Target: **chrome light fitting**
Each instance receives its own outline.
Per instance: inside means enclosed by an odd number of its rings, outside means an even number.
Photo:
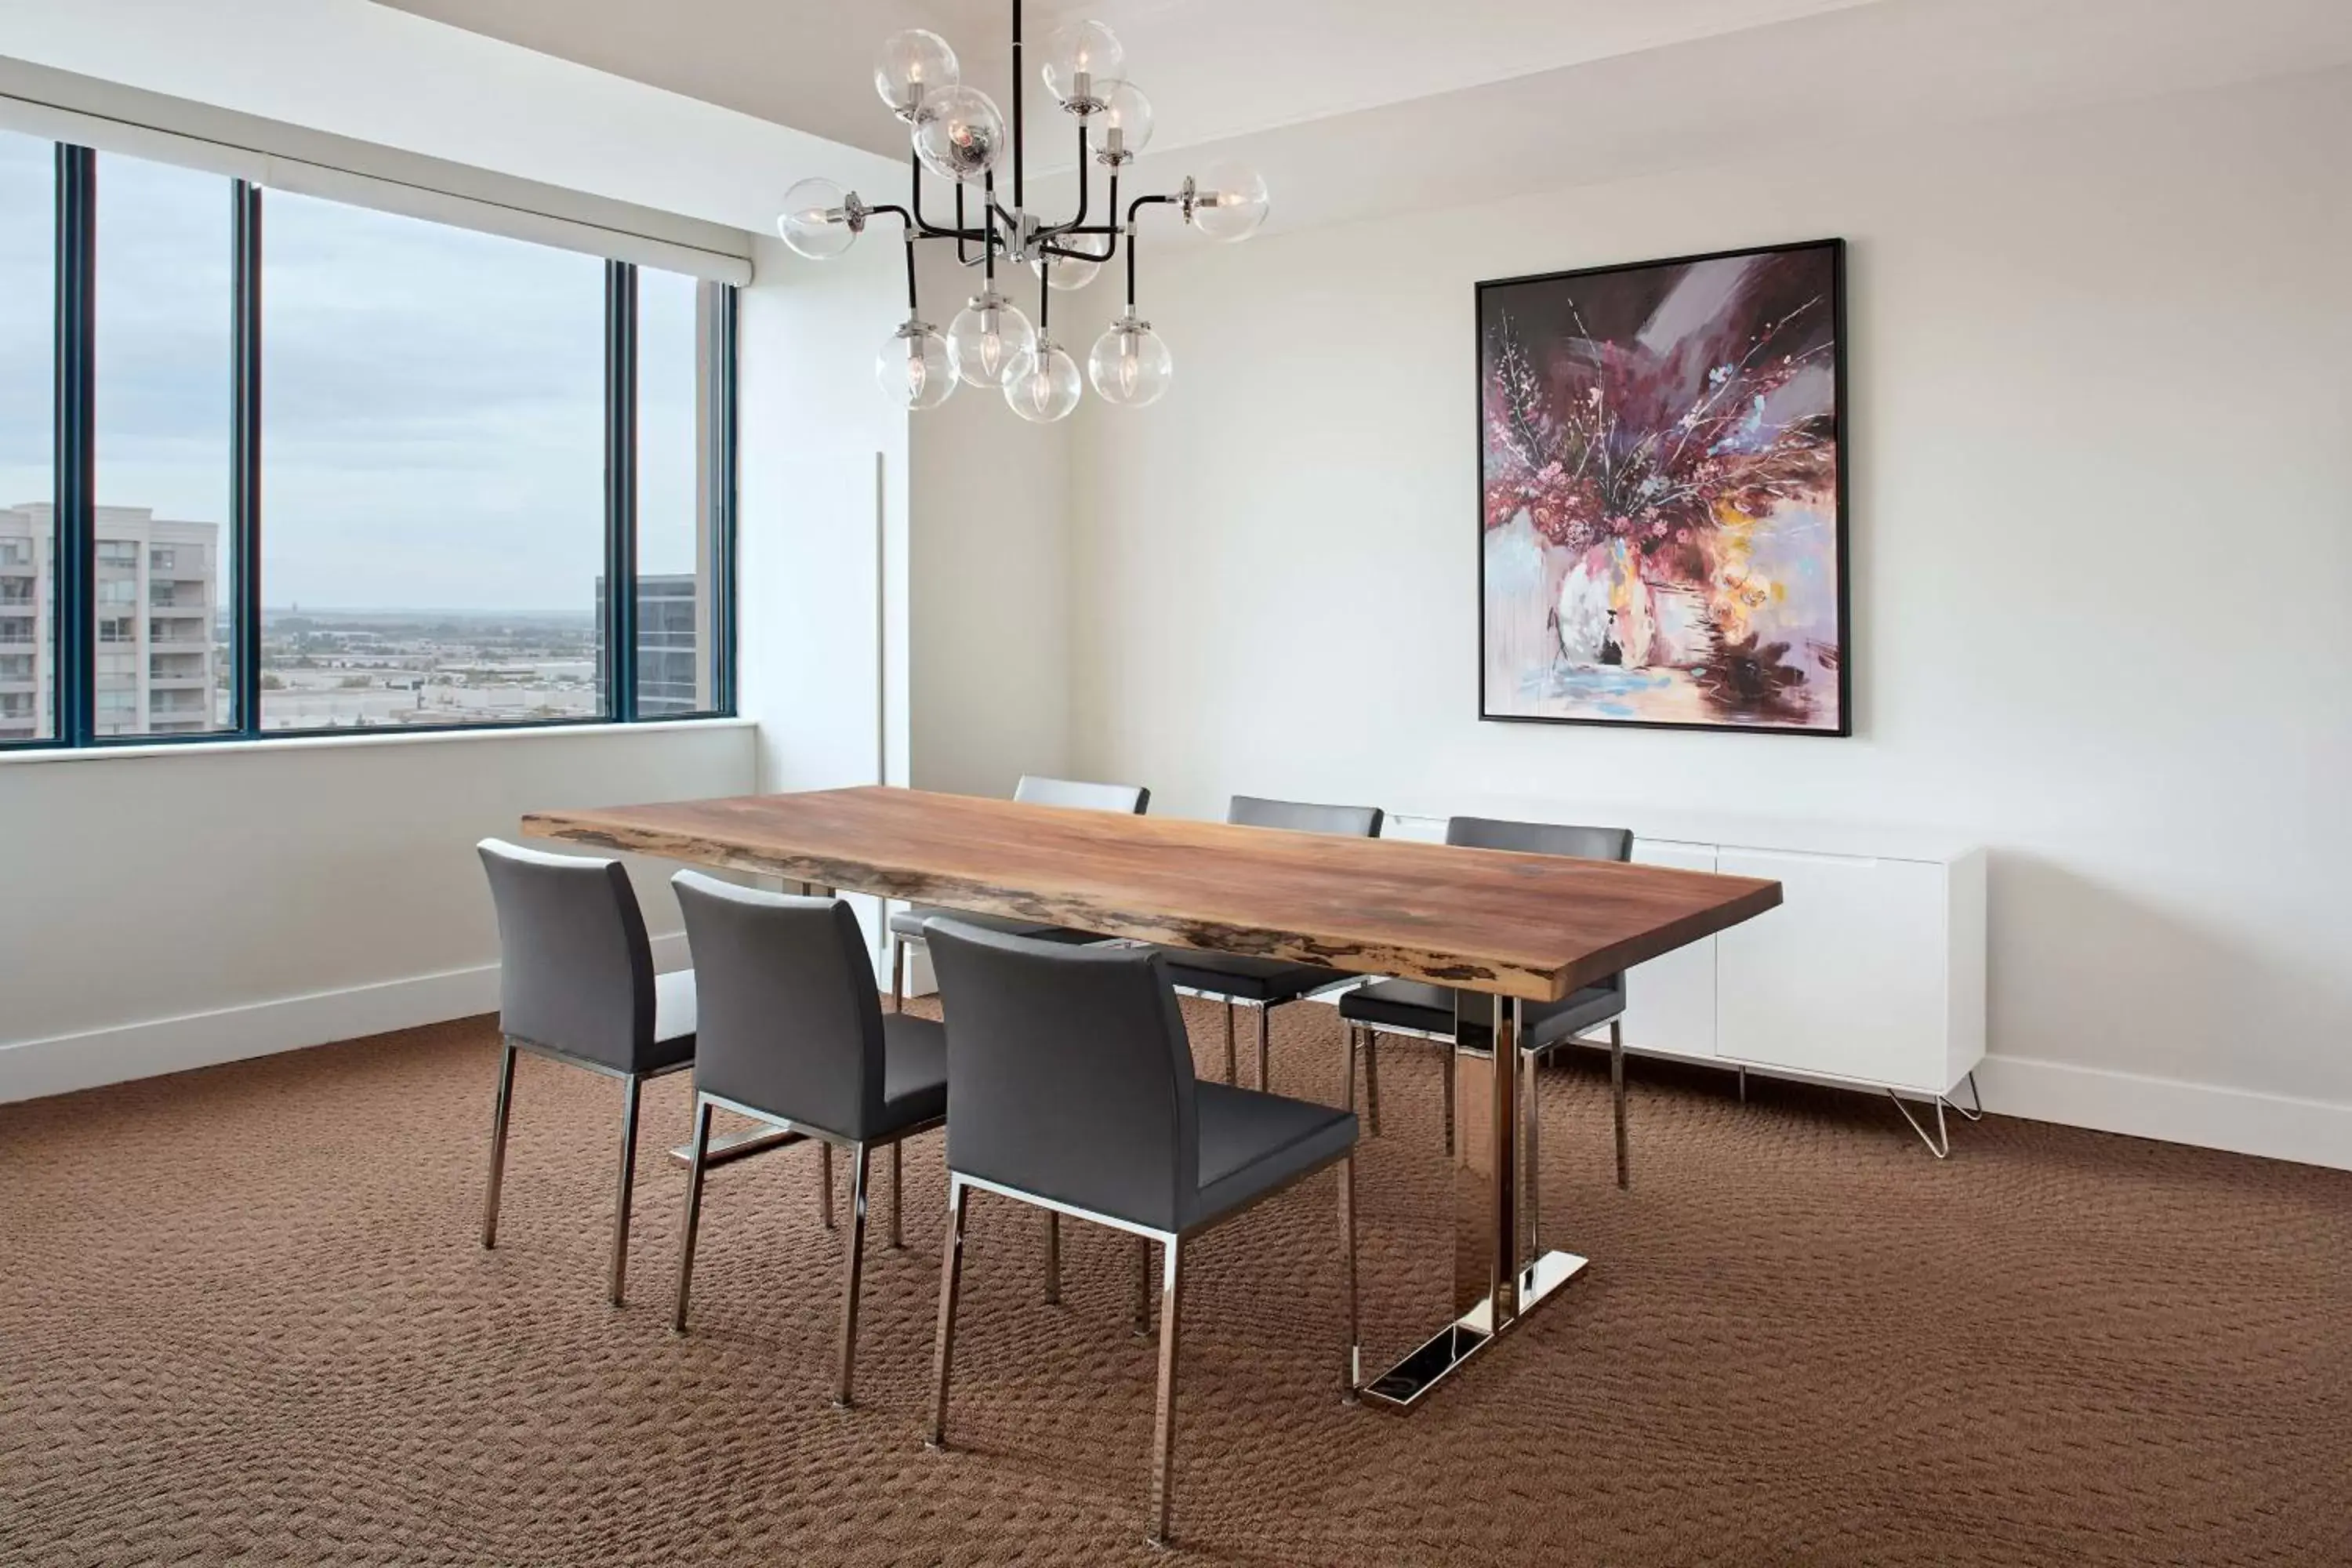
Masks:
[[[938,406],[962,383],[1000,388],[1015,413],[1038,423],[1066,418],[1081,396],[1078,363],[1049,333],[1053,293],[1085,288],[1126,246],[1127,307],[1092,347],[1087,373],[1105,402],[1142,406],[1165,393],[1173,370],[1167,346],[1135,310],[1138,217],[1146,206],[1173,206],[1186,226],[1215,240],[1243,240],[1261,226],[1269,207],[1264,179],[1240,165],[1216,163],[1169,193],[1135,196],[1118,222],[1120,173],[1146,146],[1153,131],[1151,104],[1126,77],[1123,48],[1110,29],[1093,20],[1072,23],[1049,40],[1041,73],[1045,86],[1077,125],[1080,188],[1076,216],[1050,224],[1025,208],[1022,0],[1013,0],[1011,120],[987,94],[962,82],[957,55],[939,35],[916,28],[887,38],[877,57],[873,80],[883,101],[910,128],[910,205],[868,205],[857,193],[822,177],[804,178],[788,190],[777,226],[788,247],[815,260],[839,256],[880,215],[898,219],[905,242],[909,315],[877,353],[877,380],[894,405],[912,411]],[[982,287],[943,332],[922,319],[918,297],[915,246],[928,240],[952,240],[961,264],[982,268]],[[1038,278],[1036,324],[997,286],[998,259],[1032,268]],[[954,186],[954,222],[944,226],[927,219],[923,202],[926,170]],[[1089,224],[1095,164],[1108,169],[1108,213]],[[1011,205],[998,201],[997,176],[1010,159]]]

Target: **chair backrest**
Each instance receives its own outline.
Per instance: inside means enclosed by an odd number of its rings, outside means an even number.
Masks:
[[[1179,1229],[1199,1186],[1195,1080],[1183,1024],[1159,954],[1149,948],[1084,948],[996,933],[940,917],[926,928],[946,1024],[949,1071],[948,1163],[951,1171],[1157,1230]]]
[[[1448,820],[1445,841],[1448,845],[1622,862],[1629,860],[1634,837],[1630,829],[1535,823],[1474,817],[1455,816]],[[1623,992],[1626,984],[1622,972],[1594,983],[1594,987]]]
[[[880,1121],[885,1090],[883,1022],[872,965],[858,922],[845,900],[788,896],[744,888],[691,870],[673,877],[697,973],[697,1090],[854,1140],[866,1138]]]
[[[656,999],[655,973],[643,917],[625,869],[617,859],[551,854],[492,838],[477,845],[492,892],[501,948],[500,1031],[538,1046],[626,1072],[641,1070],[653,1043]]]
[[[1282,801],[1237,795],[1231,799],[1227,819],[1228,824],[1339,836],[1378,837],[1385,815],[1381,808],[1355,807]]]
[[[1024,774],[1019,779],[1013,796],[1015,802],[1071,808],[1097,810],[1119,814],[1145,815],[1150,795],[1146,787],[1055,779]]]

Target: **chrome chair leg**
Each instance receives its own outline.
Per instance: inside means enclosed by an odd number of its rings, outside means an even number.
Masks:
[[[1256,1020],[1256,1047],[1257,1087],[1261,1092],[1271,1092],[1270,1073],[1270,1007],[1263,1004],[1255,1006]]]
[[[715,1107],[707,1100],[698,1099],[685,1208],[681,1229],[679,1264],[672,1327],[674,1333],[683,1334],[687,1329],[690,1282],[698,1229],[698,1216],[703,1190],[705,1167]]]
[[[959,1294],[962,1243],[969,1190],[962,1181],[951,1175],[942,1255],[939,1311],[935,1338],[935,1369],[933,1411],[926,1446],[935,1448],[944,1448],[954,1327]]]
[[[635,1075],[625,1078],[615,1213],[609,1276],[608,1300],[614,1308],[624,1305],[627,1246],[629,1235],[639,1114],[643,1078]]]
[[[1530,1261],[1542,1256],[1539,1239],[1540,1153],[1540,1119],[1539,1100],[1541,1052],[1523,1050],[1519,1053],[1521,1063],[1521,1196],[1524,1216],[1523,1258]],[[1452,1046],[1447,1047],[1448,1061],[1453,1058]]]
[[[1228,999],[1223,1005],[1224,1032],[1225,1081],[1228,1085],[1238,1085],[1238,1072],[1235,1037],[1235,1005]]]
[[[1456,1103],[1456,1045],[1452,1039],[1446,1039],[1443,1044],[1442,1075],[1443,1079],[1444,1145],[1445,1154],[1450,1157],[1454,1153],[1456,1135],[1455,1123]]]
[[[1045,1211],[1044,1250],[1045,1301],[1050,1305],[1058,1305],[1060,1301],[1060,1231],[1058,1213],[1050,1209]]]
[[[1368,1026],[1363,1029],[1363,1049],[1365,1089],[1369,1129],[1373,1137],[1381,1134],[1381,1100],[1378,1075],[1378,1031]]]
[[[1176,1399],[1183,1241],[1171,1234],[1162,1243],[1164,1256],[1161,1295],[1161,1317],[1157,1400],[1151,1462],[1151,1496],[1152,1525],[1148,1543],[1163,1548],[1171,1542],[1174,1403]]]
[[[891,1178],[891,1198],[889,1221],[889,1247],[895,1250],[903,1250],[903,1162],[902,1157],[903,1139],[890,1143]]]
[[[1621,1021],[1613,1018],[1610,1023],[1612,1089],[1612,1094],[1616,1184],[1622,1190],[1629,1187],[1628,1143],[1624,1062]]]
[[[501,1195],[517,1053],[510,1039],[502,1041],[502,1057],[495,1097],[489,1164],[480,1244],[486,1249],[494,1247]]]
[[[905,984],[907,962],[906,938],[893,936],[892,941],[892,1012],[903,1014],[906,997]]]
[[[845,1286],[836,1388],[834,1402],[836,1408],[849,1408],[852,1404],[853,1380],[870,1165],[870,1146],[862,1142],[852,1145],[852,1184],[850,1218],[845,1243]]]
[[[1150,1330],[1150,1243],[1148,1237],[1139,1235],[1136,1238],[1132,1331],[1139,1337],[1148,1336]]]
[[[829,1230],[835,1228],[834,1195],[833,1149],[831,1142],[819,1141],[820,1158],[819,1186],[820,1215],[824,1227]]]
[[[1360,1377],[1360,1352],[1357,1269],[1357,1237],[1353,1158],[1352,1154],[1339,1161],[1339,1226],[1341,1231],[1346,1331],[1342,1368],[1342,1399],[1345,1404],[1358,1404]]]

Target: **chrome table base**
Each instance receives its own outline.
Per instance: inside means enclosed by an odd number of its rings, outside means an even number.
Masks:
[[[712,1136],[704,1162],[705,1168],[725,1164],[772,1149],[805,1141],[808,1135],[793,1130],[761,1124]],[[692,1142],[671,1148],[669,1157],[681,1166],[691,1167],[693,1161]]]
[[[1362,1401],[1374,1407],[1395,1411],[1408,1410],[1442,1382],[1523,1321],[1528,1312],[1551,1297],[1588,1265],[1588,1258],[1554,1249],[1518,1271],[1516,1286],[1518,1309],[1496,1331],[1493,1299],[1484,1300],[1359,1391]]]
[[[1536,1233],[1536,1144],[1525,1116],[1529,1061],[1519,1048],[1523,1009],[1517,1001],[1481,993],[1457,992],[1450,1075],[1456,1080],[1451,1144],[1454,1195],[1454,1316],[1423,1344],[1359,1390],[1364,1402],[1393,1412],[1410,1409],[1432,1389],[1504,1337],[1530,1311],[1559,1293],[1589,1262],[1582,1256],[1542,1247]]]

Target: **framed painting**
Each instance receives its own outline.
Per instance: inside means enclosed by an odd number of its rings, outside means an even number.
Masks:
[[[1845,502],[1843,240],[1832,239],[1483,282],[1477,285],[1482,719],[1832,735],[1852,733]]]

